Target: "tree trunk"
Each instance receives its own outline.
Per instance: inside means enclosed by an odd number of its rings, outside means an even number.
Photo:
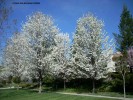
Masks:
[[[57,88],[57,83],[56,86],[56,91],[58,87]]]
[[[126,98],[126,94],[125,83],[125,75],[123,75],[123,86],[124,98]]]
[[[11,87],[14,87],[13,80],[13,79],[12,77],[11,83]]]
[[[12,87],[12,83],[10,83],[10,89]]]
[[[132,70],[132,66],[130,66],[130,73],[132,73],[133,71]]]
[[[95,93],[95,79],[93,77],[93,91],[91,92]]]
[[[43,77],[42,79],[42,73],[41,69],[38,69],[39,77],[38,81],[39,79],[39,93],[43,92],[42,91],[42,81]],[[39,65],[39,67],[40,67],[40,66]]]
[[[19,90],[19,83],[17,86],[17,90]]]
[[[43,92],[42,91],[42,81],[40,79],[39,86],[39,93]]]
[[[64,78],[64,91],[66,88],[66,83]]]

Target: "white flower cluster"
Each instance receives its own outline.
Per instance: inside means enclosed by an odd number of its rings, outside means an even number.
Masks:
[[[64,79],[70,79],[72,74],[73,74],[77,77],[84,77],[97,79],[98,78],[103,77],[107,69],[107,63],[110,61],[111,55],[113,52],[112,48],[114,45],[110,42],[106,32],[103,31],[103,22],[95,17],[91,14],[84,16],[78,20],[77,25],[76,32],[75,32],[72,46],[70,47],[70,41],[69,36],[68,34],[60,33],[59,29],[55,26],[52,20],[52,18],[40,12],[36,12],[31,16],[29,16],[27,22],[23,25],[21,33],[14,34],[7,44],[6,49],[5,47],[4,63],[5,69],[1,76],[4,76],[11,75],[15,77],[20,77],[21,79],[30,78],[37,78],[41,84],[42,80],[47,74],[51,74],[56,77],[61,77]],[[7,75],[2,75],[5,73]]]

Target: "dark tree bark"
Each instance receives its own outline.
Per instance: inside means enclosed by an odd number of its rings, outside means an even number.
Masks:
[[[95,79],[93,77],[93,91],[91,92],[95,93]]]

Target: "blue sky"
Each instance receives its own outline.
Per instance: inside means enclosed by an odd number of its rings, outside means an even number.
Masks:
[[[104,28],[108,33],[111,38],[113,38],[112,32],[113,34],[114,32],[119,33],[118,28],[118,26],[120,21],[120,17],[124,3],[127,6],[133,16],[133,0],[12,0],[15,2],[22,2],[26,1],[33,2],[40,2],[40,4],[12,4],[10,1],[9,4],[11,4],[13,6],[13,10],[14,10],[12,15],[11,18],[16,18],[18,21],[18,29],[20,30],[22,25],[22,21],[24,23],[26,20],[26,16],[30,15],[34,12],[39,11],[43,12],[45,14],[52,16],[56,25],[60,28],[61,31],[66,33],[66,32],[70,34],[70,36],[71,40],[76,27],[76,21],[77,21],[79,17],[81,17],[85,14],[89,12],[93,13],[96,16],[100,19],[104,21],[105,26]]]
[[[17,19],[18,23],[17,27],[20,32],[22,25],[26,20],[26,16],[30,15],[34,12],[39,11],[43,12],[45,14],[52,16],[56,25],[60,28],[61,32],[68,33],[69,33],[71,40],[76,27],[76,21],[85,14],[89,12],[93,13],[96,16],[100,19],[104,21],[105,26],[104,28],[110,37],[113,38],[112,32],[113,33],[119,33],[118,27],[120,20],[120,16],[122,12],[123,6],[124,5],[126,5],[128,8],[131,14],[133,15],[133,0],[10,0],[9,2],[8,0],[8,5],[13,7],[13,12],[10,16],[10,20],[15,19]],[[12,2],[40,2],[40,4],[12,4]],[[12,33],[10,32],[9,32],[6,37],[9,38],[10,38]],[[5,43],[5,41],[3,41],[3,46]]]
[[[43,13],[53,17],[55,23],[61,31],[61,32],[68,33],[69,33],[71,39],[72,41],[73,33],[74,33],[76,28],[76,24],[77,20],[85,14],[89,12],[93,13],[96,16],[100,19],[104,21],[105,26],[104,28],[107,33],[108,31],[108,36],[109,34],[110,38],[114,38],[113,37],[112,33],[119,33],[118,27],[120,20],[120,16],[122,12],[123,6],[124,5],[126,5],[132,15],[133,15],[133,0],[10,0],[9,2],[8,0],[8,5],[13,7],[13,12],[9,17],[12,22],[12,19],[17,19],[18,24],[17,27],[20,32],[20,30],[23,24],[26,20],[26,16],[30,15],[35,12],[38,11],[44,12]],[[40,2],[40,4],[12,4],[12,2]],[[12,34],[13,33],[9,32],[6,37],[10,38]],[[5,41],[3,41],[3,45],[5,45]]]

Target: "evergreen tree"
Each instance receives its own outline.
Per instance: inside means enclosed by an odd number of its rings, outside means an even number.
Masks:
[[[123,9],[121,16],[120,23],[118,27],[119,27],[119,31],[120,33],[119,34],[115,33],[114,34],[116,41],[116,45],[117,45],[116,49],[124,55],[127,54],[127,49],[128,51],[129,47],[133,46],[133,20],[132,15],[131,15],[129,10],[128,10],[126,6],[124,6]],[[131,71],[132,71],[131,67],[130,70]]]

